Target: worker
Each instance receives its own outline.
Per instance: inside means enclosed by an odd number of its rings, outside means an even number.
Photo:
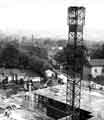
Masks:
[[[92,75],[90,73],[88,76],[88,80],[89,86],[88,84],[89,90],[90,92],[91,90],[91,83]]]
[[[11,108],[8,107],[8,109],[7,107],[4,113],[4,117],[5,115],[8,119],[9,118],[11,114]]]

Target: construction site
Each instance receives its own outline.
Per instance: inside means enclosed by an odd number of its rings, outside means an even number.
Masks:
[[[28,91],[24,91],[22,90],[14,95],[9,96],[8,98],[7,95],[8,90],[4,91],[0,90],[0,110],[1,108],[0,115],[0,120],[104,120],[104,90],[97,90],[90,88],[87,87],[83,85],[83,62],[81,66],[80,65],[81,72],[79,73],[76,72],[79,56],[76,55],[77,49],[80,45],[82,47],[84,43],[83,36],[83,31],[85,23],[85,8],[83,7],[78,7],[74,6],[68,8],[68,13],[67,11],[68,16],[67,21],[69,32],[68,31],[68,36],[67,45],[72,45],[74,49],[73,60],[74,58],[74,74],[73,72],[71,76],[67,70],[67,72],[61,71],[61,72],[55,69],[54,70],[55,73],[63,73],[66,77],[67,78],[66,82],[60,83],[56,82],[58,81],[54,76],[49,76],[48,79],[44,85],[40,87],[36,90],[32,90],[31,83],[29,83],[29,89]],[[52,83],[51,87],[47,85],[50,80]],[[5,111],[8,110],[10,114],[8,116],[8,112]],[[70,62],[66,61],[68,65],[68,63]]]

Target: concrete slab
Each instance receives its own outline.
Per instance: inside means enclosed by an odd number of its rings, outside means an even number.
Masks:
[[[84,88],[82,88],[81,93],[81,109],[91,112],[95,119],[96,120],[96,119],[99,120],[104,120],[104,93],[96,90],[97,91],[93,90],[89,91],[88,89]],[[34,94],[38,94],[54,100],[64,103],[66,103],[66,85],[58,85],[56,86],[50,87],[42,89],[41,89],[34,91]]]

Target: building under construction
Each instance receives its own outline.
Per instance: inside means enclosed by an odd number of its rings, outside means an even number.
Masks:
[[[74,120],[79,120],[84,119],[82,115],[81,117],[81,113],[85,114],[84,113],[86,109],[82,110],[81,111],[80,106],[82,107],[84,107],[80,105],[81,97],[81,83],[83,68],[83,64],[81,67],[81,73],[76,73],[76,69],[78,64],[77,62],[79,58],[76,55],[77,47],[82,46],[83,46],[83,28],[85,20],[85,8],[83,7],[69,7],[68,10],[68,24],[69,28],[68,37],[68,44],[73,46],[74,50],[73,58],[74,62],[74,74],[72,75],[72,79],[69,75],[67,71],[66,77],[67,75],[67,84],[63,85],[60,85],[52,87],[46,88],[39,90],[35,91],[35,103],[40,106],[42,105],[41,109],[44,108],[45,108],[47,112],[45,113],[49,116],[55,119],[59,119]],[[66,61],[68,66],[69,61]],[[84,100],[83,101],[84,103]]]
[[[34,91],[35,100],[35,104],[37,108],[41,110],[48,116],[55,120],[96,120],[97,116],[95,119],[94,114],[95,114],[94,109],[96,109],[96,105],[92,106],[93,101],[95,100],[95,103],[100,100],[102,99],[103,101],[103,97],[101,98],[97,98],[97,97],[93,91],[90,91],[89,93],[89,89],[82,87],[81,89],[81,85],[83,70],[83,63],[81,67],[81,72],[79,73],[76,72],[77,67],[78,63],[78,59],[80,59],[76,54],[77,49],[79,46],[83,46],[83,27],[85,23],[85,8],[83,7],[69,7],[68,10],[68,25],[69,29],[68,36],[68,44],[72,45],[74,48],[74,52],[73,56],[74,62],[74,74],[70,77],[69,72],[65,73],[67,77],[67,83],[63,85],[58,85],[41,89]],[[67,63],[68,65],[68,61],[66,61]]]
[[[73,120],[80,120],[85,118],[88,113],[86,115],[86,108],[82,105],[82,107],[80,103],[81,101],[81,83],[83,68],[83,64],[81,67],[81,73],[76,73],[76,69],[78,64],[77,62],[79,58],[76,55],[77,47],[82,46],[83,46],[83,28],[85,21],[85,8],[83,7],[69,7],[68,10],[68,24],[69,28],[68,37],[68,44],[71,44],[74,48],[74,52],[73,56],[74,62],[74,73],[71,78],[68,73],[68,71],[66,75],[67,77],[67,84],[63,85],[60,85],[51,87],[38,90],[34,92],[35,96],[35,103],[37,103],[37,105],[42,106],[41,109],[43,108],[47,111],[46,114],[51,117],[55,119],[59,119]],[[80,109],[80,105],[83,109],[83,107],[85,108],[82,110]],[[83,98],[83,105],[85,100]],[[66,61],[67,63],[68,65],[68,61]],[[81,115],[83,112],[83,116]],[[85,111],[85,115],[84,113]],[[90,116],[89,114],[88,116]]]
[[[58,81],[54,76],[50,77],[49,76],[47,82],[46,80],[46,85],[41,86],[39,89],[32,91],[31,85],[30,83],[28,87],[29,91],[28,92],[24,92],[20,95],[12,97],[14,99],[7,100],[9,99],[0,98],[1,100],[0,108],[6,108],[6,103],[8,106],[8,101],[12,103],[14,102],[15,103],[17,99],[16,100],[17,96],[20,99],[18,103],[22,109],[14,110],[15,113],[21,112],[23,114],[20,116],[24,115],[26,119],[23,120],[27,120],[75,120],[104,120],[104,117],[102,117],[104,113],[104,94],[100,91],[96,91],[90,90],[86,87],[82,87],[83,77],[82,79],[83,71],[83,62],[80,67],[80,72],[77,72],[78,59],[82,59],[80,57],[76,55],[78,48],[79,47],[83,47],[83,29],[85,22],[85,8],[83,7],[69,7],[68,10],[68,22],[67,20],[68,26],[68,40],[67,45],[72,45],[74,49],[73,56],[72,55],[73,63],[73,69],[74,71],[71,76],[68,71],[64,73],[64,71],[59,71],[55,69],[51,72],[55,73],[54,72],[58,74],[64,74],[67,78],[67,82],[63,84],[62,83],[58,84],[54,83]],[[52,86],[48,86],[47,84],[50,80],[53,84]],[[71,67],[69,63],[68,58],[66,62],[70,69]],[[29,119],[25,116],[27,116],[30,115]],[[33,113],[33,117],[29,114]]]

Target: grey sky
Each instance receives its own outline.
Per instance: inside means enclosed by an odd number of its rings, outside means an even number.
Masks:
[[[27,33],[32,34],[32,33],[36,36],[46,37],[61,38],[61,37],[67,39],[68,30],[67,21],[67,10],[68,6],[78,5],[87,7],[86,8],[86,23],[84,29],[84,38],[90,40],[103,40],[104,36],[103,34],[104,32],[104,17],[103,13],[104,9],[104,4],[103,0],[0,0],[0,30],[4,31],[2,32],[13,33]]]

